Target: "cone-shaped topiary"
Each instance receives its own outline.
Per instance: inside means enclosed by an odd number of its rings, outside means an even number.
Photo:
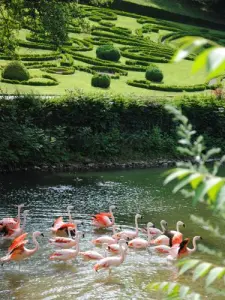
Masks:
[[[109,75],[103,74],[96,74],[92,77],[91,84],[91,85],[95,87],[108,88],[110,85],[111,80]]]
[[[119,61],[121,55],[119,49],[115,48],[112,44],[108,44],[106,45],[102,45],[97,48],[96,53],[97,57],[101,59],[112,61]]]
[[[21,62],[17,61],[13,61],[6,65],[2,72],[2,78],[6,79],[22,81],[27,81],[30,77],[28,70],[26,68]]]
[[[145,76],[147,80],[149,80],[155,82],[161,82],[163,79],[163,74],[161,70],[157,67],[153,66],[151,66],[147,68]]]

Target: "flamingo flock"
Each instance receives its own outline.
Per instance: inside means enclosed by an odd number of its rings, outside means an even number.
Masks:
[[[124,261],[128,252],[132,249],[145,249],[166,255],[167,259],[172,260],[177,259],[195,252],[197,248],[196,241],[202,239],[199,235],[193,238],[193,248],[188,248],[189,238],[184,239],[181,230],[186,225],[181,221],[176,222],[176,230],[169,230],[166,220],[160,220],[161,229],[156,228],[152,222],[148,222],[146,228],[139,229],[138,220],[142,218],[140,214],[135,214],[135,228],[128,230],[123,230],[115,224],[114,210],[117,208],[113,205],[109,207],[109,212],[100,212],[94,215],[91,215],[92,225],[96,230],[101,229],[112,228],[112,235],[103,235],[90,241],[93,246],[101,246],[102,250],[93,249],[86,251],[80,251],[80,239],[84,237],[84,233],[78,229],[78,225],[83,225],[83,221],[73,220],[71,214],[72,206],[67,206],[68,220],[63,220],[63,217],[57,218],[49,229],[52,236],[48,241],[50,247],[56,248],[49,256],[49,261],[70,261],[75,259],[79,256],[86,261],[96,261],[94,268],[95,271],[102,269],[108,270],[111,274],[111,268],[121,265]],[[45,235],[38,231],[33,232],[33,239],[34,249],[29,249],[24,246],[28,243],[27,237],[28,233],[25,232],[26,220],[29,210],[24,210],[22,214],[23,220],[21,223],[21,209],[25,206],[21,203],[18,207],[18,213],[17,218],[7,217],[0,220],[0,227],[1,239],[4,241],[10,241],[11,243],[5,256],[0,259],[2,265],[7,262],[14,261],[19,262],[32,256],[39,250],[39,243],[37,238]]]

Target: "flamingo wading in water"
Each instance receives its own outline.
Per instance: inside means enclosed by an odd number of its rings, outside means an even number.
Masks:
[[[39,250],[39,244],[36,238],[41,235],[44,236],[43,233],[39,232],[40,231],[37,231],[33,232],[33,243],[35,244],[35,248],[31,249],[28,249],[23,246],[29,241],[24,239],[27,237],[27,233],[25,233],[19,236],[13,241],[11,245],[8,249],[8,251],[7,255],[1,258],[0,260],[2,264],[3,264],[10,261],[20,261],[30,257],[31,256]]]
[[[135,221],[136,229],[135,231],[131,230],[124,230],[113,235],[113,238],[117,239],[124,238],[133,239],[138,236],[138,218],[141,218],[141,215],[140,214],[136,214],[135,217]]]
[[[116,206],[113,205],[109,207],[109,213],[100,213],[92,216],[92,224],[97,228],[105,228],[113,226],[115,223],[115,218],[112,210],[116,209]],[[113,220],[110,220],[110,216],[111,218]]]
[[[119,241],[120,249],[120,256],[107,257],[102,259],[95,264],[94,269],[96,272],[101,269],[108,269],[109,271],[109,275],[111,272],[111,267],[116,267],[120,265],[124,262],[126,254],[127,248],[126,242],[124,239],[122,239]],[[126,246],[125,246],[126,248],[122,247],[122,244],[125,244]]]

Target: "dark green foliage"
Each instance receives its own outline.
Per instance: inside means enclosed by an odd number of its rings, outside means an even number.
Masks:
[[[206,84],[200,84],[189,86],[184,86],[159,84],[155,84],[148,81],[142,80],[128,80],[127,83],[129,85],[142,88],[153,90],[165,91],[172,92],[180,92],[184,91],[191,92],[199,91],[203,91],[207,89],[214,89],[218,87],[216,86],[209,86]]]
[[[100,94],[87,95],[88,94],[72,94],[63,99],[42,100],[32,96],[17,96],[13,101],[5,100],[0,100],[0,128],[1,132],[0,141],[0,168],[10,168],[31,165],[42,165],[48,163],[68,161],[76,161],[77,157],[88,157],[95,160],[110,159],[118,159],[129,160],[168,157],[174,157],[178,155],[175,148],[176,144],[175,126],[172,121],[172,117],[164,108],[165,101],[152,98],[134,97],[136,98],[109,95],[104,97]],[[170,103],[180,107],[193,124],[196,130],[208,137],[206,140],[225,149],[224,137],[225,133],[225,106],[224,101],[211,96],[184,96],[176,100],[171,99]]]
[[[11,80],[26,81],[30,78],[29,72],[28,72],[26,68],[21,62],[17,61],[13,61],[6,65],[2,72],[2,78]]]
[[[163,79],[163,74],[162,72],[158,67],[154,66],[149,66],[146,71],[145,75],[146,79],[154,82],[161,82]]]
[[[49,79],[48,81],[44,81],[39,79],[40,78],[33,80],[32,81],[32,77],[30,80],[23,81],[7,79],[2,78],[1,81],[6,83],[15,84],[29,85],[34,86],[54,86],[59,84],[59,82],[53,77],[49,75],[42,75],[41,78]]]
[[[120,53],[119,49],[115,48],[113,45],[109,44],[105,45],[103,45],[98,47],[96,51],[96,53],[97,57],[104,60],[115,61],[115,62],[119,61],[120,57]]]
[[[108,88],[110,85],[111,80],[109,75],[103,74],[96,74],[92,77],[91,84],[91,85],[95,87]]]

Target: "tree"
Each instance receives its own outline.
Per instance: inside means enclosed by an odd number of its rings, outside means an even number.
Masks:
[[[66,1],[63,2],[58,0],[10,0],[0,0],[0,50],[9,54],[15,53],[17,43],[16,34],[24,25],[28,25],[43,35],[58,47],[61,47],[68,38],[68,28],[72,18],[81,16],[80,11],[77,4],[72,2]]]

